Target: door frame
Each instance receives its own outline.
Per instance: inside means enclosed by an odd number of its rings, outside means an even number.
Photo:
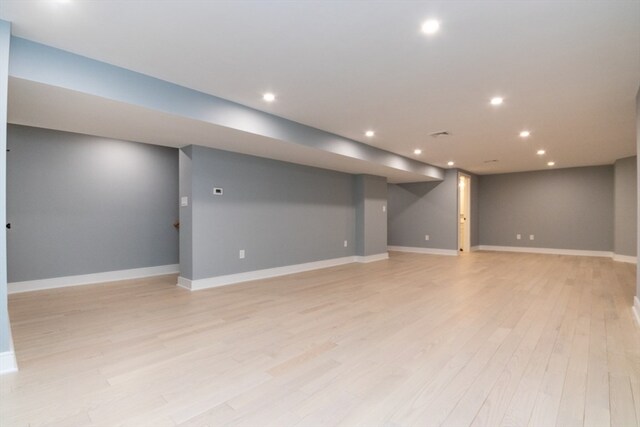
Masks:
[[[472,179],[470,175],[462,172],[458,172],[457,183],[458,194],[457,201],[457,216],[458,252],[471,252],[471,185]],[[461,215],[464,215],[465,221],[463,225],[464,233],[461,233]],[[464,196],[464,202],[461,207],[461,197]],[[464,213],[462,210],[464,207]]]

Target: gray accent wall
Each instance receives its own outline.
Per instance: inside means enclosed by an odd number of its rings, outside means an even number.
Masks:
[[[618,255],[632,256],[636,256],[637,236],[637,158],[635,156],[617,160],[614,165],[614,186],[615,190],[614,197],[614,253]]]
[[[181,263],[192,263],[191,277],[186,271],[181,273],[182,277],[194,280],[355,255],[356,224],[354,202],[354,179],[352,175],[192,145],[191,158],[192,260],[186,260],[186,252],[181,253]],[[223,188],[223,195],[213,195],[214,187]],[[245,250],[245,259],[239,259],[239,250]],[[346,239],[349,246],[343,247]]]
[[[480,212],[480,245],[527,247],[601,251],[611,251],[613,247],[614,202],[614,175],[613,166],[595,166],[541,171],[480,176],[479,208]],[[518,233],[522,235],[522,240],[515,239]],[[531,234],[535,235],[535,240],[528,240]]]
[[[446,170],[444,181],[438,182],[412,183],[406,184],[388,184],[388,241],[390,246],[398,246],[457,250],[458,231],[457,226],[457,213],[458,199],[457,190],[458,174],[457,170]],[[428,233],[430,240],[424,240]]]
[[[15,282],[174,264],[178,263],[178,232],[172,224],[178,219],[178,153],[177,149],[15,125],[8,128],[7,193],[8,222],[13,224],[8,234],[8,266],[9,282]]]
[[[9,58],[8,54],[10,46],[11,32],[11,24],[6,21],[0,20],[0,55],[0,226],[5,223],[6,213],[6,157],[7,135],[7,101],[8,79]],[[10,351],[11,347],[10,328],[8,312],[7,293],[6,233],[2,232],[0,239],[0,353]]]
[[[356,254],[360,256],[366,256],[387,253],[387,216],[386,212],[387,198],[387,178],[368,175],[359,175],[355,177],[355,194],[356,216]]]

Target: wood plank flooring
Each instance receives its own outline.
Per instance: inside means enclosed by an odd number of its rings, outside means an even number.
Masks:
[[[393,253],[389,260],[366,264],[355,264],[191,293],[175,286],[175,276],[10,295],[9,307],[20,372],[0,377],[0,425],[15,426],[389,426],[640,426],[640,328],[633,322],[631,307],[635,286],[635,266],[600,258],[482,252],[457,257]]]

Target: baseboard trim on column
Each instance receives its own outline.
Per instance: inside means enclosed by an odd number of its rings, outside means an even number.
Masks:
[[[347,257],[337,258],[312,262],[272,268],[232,274],[218,276],[201,279],[193,280],[182,277],[178,277],[177,286],[193,291],[230,285],[245,282],[270,278],[309,271],[337,266],[356,262],[356,256],[349,256]]]
[[[18,371],[18,366],[14,348],[11,330],[9,329],[8,337],[10,345],[9,351],[4,352],[0,353],[0,375],[6,374]]]
[[[633,256],[622,255],[613,253],[612,258],[614,261],[630,263],[635,264],[637,263],[637,257]]]
[[[18,367],[14,351],[9,351],[0,353],[0,375],[18,371]]]
[[[359,263],[367,263],[379,261],[388,259],[389,257],[388,251],[383,253],[375,254],[374,255],[362,256],[357,256],[355,257],[355,261]]]
[[[388,246],[388,250],[391,251],[403,252],[416,253],[424,254],[437,255],[458,256],[458,251],[456,250],[443,249],[433,248],[411,247],[399,246]]]

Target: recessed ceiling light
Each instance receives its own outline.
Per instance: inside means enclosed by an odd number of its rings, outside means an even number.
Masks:
[[[452,161],[450,161],[446,164],[449,166],[453,166],[455,163]]]
[[[439,31],[440,25],[439,21],[438,21],[434,19],[431,19],[424,22],[421,27],[422,32],[429,35],[437,33]]]
[[[530,131],[526,130],[524,130],[520,132],[519,136],[523,138],[526,138],[530,136],[531,135]]]
[[[375,132],[372,130],[368,130],[365,132],[365,136],[370,138],[374,136],[375,136]]]
[[[414,152],[414,154],[419,155],[423,152],[422,151],[421,149],[415,149]]]
[[[537,155],[543,155],[547,152],[543,149],[541,149],[537,151]]]
[[[504,99],[501,97],[493,97],[492,99],[491,97],[490,103],[491,105],[496,106],[503,104]]]
[[[271,102],[275,101],[275,94],[271,93],[265,93],[263,96],[263,100],[267,102]]]
[[[554,166],[555,164],[555,162],[554,161],[550,161],[546,164],[549,166]]]

